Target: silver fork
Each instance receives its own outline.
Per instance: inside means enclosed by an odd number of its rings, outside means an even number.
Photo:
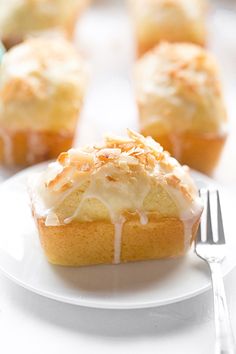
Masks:
[[[216,343],[215,354],[236,354],[236,349],[228,311],[222,274],[221,265],[226,255],[226,249],[223,225],[220,202],[219,193],[218,191],[209,191],[205,189],[201,189],[199,192],[203,202],[204,208],[195,245],[195,251],[198,256],[208,263],[211,271],[214,302],[215,323],[216,337]]]

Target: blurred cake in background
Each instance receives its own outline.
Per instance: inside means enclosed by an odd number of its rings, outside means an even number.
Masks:
[[[195,237],[202,209],[197,189],[188,172],[188,168],[182,166],[167,153],[163,151],[161,146],[150,138],[146,138],[132,131],[128,131],[128,137],[107,137],[103,144],[81,148],[73,149],[60,155],[55,163],[51,164],[41,172],[31,177],[29,183],[29,187],[32,203],[32,209],[39,232],[41,243],[49,262],[60,265],[77,266],[96,264],[107,264],[182,256],[188,251]]]
[[[136,38],[138,55],[140,55],[152,48],[161,41],[178,42],[191,42],[196,44],[203,45],[206,43],[206,17],[207,7],[206,0],[129,0],[132,18],[134,25],[134,29]]]
[[[164,42],[142,57],[136,64],[135,75],[136,94],[140,118],[141,132],[145,135],[150,135],[181,162],[207,174],[211,174],[216,166],[226,139],[227,116],[219,75],[217,64],[213,56],[199,46],[191,44],[173,44]]]
[[[73,36],[74,28],[78,17],[82,10],[86,7],[88,0],[0,0],[0,41],[1,39],[7,49],[20,42],[29,36],[40,35],[47,33],[58,33],[63,34],[70,40]]]
[[[70,43],[63,39],[55,41],[51,39],[41,38],[32,38],[14,47],[4,55],[0,69],[0,163],[13,166],[24,166],[57,157],[60,152],[68,149],[72,146],[78,117],[82,107],[86,83],[86,70],[83,62],[74,48]]]

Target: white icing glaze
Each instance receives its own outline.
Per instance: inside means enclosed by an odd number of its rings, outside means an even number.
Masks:
[[[181,222],[182,220],[184,231],[184,250],[186,251],[190,246],[191,241],[193,232],[193,227],[199,216],[202,210],[202,205],[201,201],[199,197],[196,197],[189,207],[189,203],[181,197],[181,192],[177,190],[170,186],[166,186],[165,188],[166,190],[171,196],[175,202],[179,209],[179,215]]]
[[[125,218],[121,216],[119,221],[115,222],[114,227],[114,233],[115,231],[114,240],[114,264],[119,264],[120,262],[121,253],[122,237],[123,226],[125,222]]]
[[[122,230],[125,219],[121,214],[126,210],[135,210],[140,216],[140,223],[145,225],[148,221],[147,217],[143,209],[143,202],[150,189],[150,185],[147,177],[145,176],[136,178],[134,177],[129,181],[122,180],[121,171],[116,169],[108,164],[102,169],[91,179],[90,184],[85,192],[79,205],[71,217],[65,219],[64,222],[69,223],[75,219],[78,215],[83,203],[87,199],[98,199],[108,210],[110,217],[115,229],[114,246],[114,263],[119,264],[122,238]],[[107,181],[106,176],[111,174],[114,175],[119,173],[120,182],[112,183]]]
[[[199,213],[191,218],[184,219],[186,218],[182,217],[181,218],[181,219],[183,223],[184,231],[184,251],[187,251],[191,245],[191,241],[193,234],[193,227],[199,216]]]
[[[59,220],[56,214],[52,212],[50,212],[47,216],[45,221],[45,225],[48,226],[56,226],[60,224]]]
[[[109,184],[105,178],[110,172],[110,168],[108,165],[108,168],[104,169],[91,180],[90,184],[78,206],[72,215],[64,220],[65,225],[71,222],[78,216],[84,201],[88,199],[97,199],[106,207],[109,213],[111,220],[114,225],[115,236],[114,237],[114,263],[119,264],[122,238],[122,231],[125,219],[122,215],[123,210],[136,210],[140,218],[140,222],[143,226],[149,222],[145,212],[143,210],[143,202],[150,189],[150,186],[146,177],[140,178],[135,181],[133,179],[131,183],[121,183],[115,186]],[[45,210],[44,203],[42,200],[38,199],[36,204],[35,201],[36,197],[34,193],[34,205],[36,205],[36,212],[39,216],[43,211],[46,218],[45,225],[50,226],[58,226],[60,223],[55,213],[55,210],[66,198],[69,195],[80,186],[84,183],[80,181],[73,186],[73,189],[70,189],[63,193],[56,199],[54,199],[49,208]],[[52,167],[50,175],[49,179],[58,173],[60,166],[57,162],[50,165]],[[38,177],[34,176],[34,180],[38,185],[37,178],[41,178],[40,174]]]
[[[64,192],[59,194],[53,198],[47,198],[47,193],[45,193],[44,183],[46,179],[53,179],[56,175],[62,171],[62,167],[59,163],[55,162],[50,164],[48,169],[44,176],[39,173],[33,175],[29,178],[28,183],[30,191],[31,198],[34,206],[34,211],[37,217],[46,217],[46,222],[50,222],[50,226],[59,226],[60,224],[59,220],[51,216],[51,214],[55,214],[55,209],[72,193],[83,183],[83,181],[74,185],[73,188],[69,189]],[[65,218],[64,223],[69,223]],[[71,221],[72,221],[74,217],[72,214]],[[54,220],[55,224],[52,224],[52,220]],[[50,221],[47,221],[48,217]]]
[[[144,207],[144,201],[151,189],[152,183],[160,183],[175,203],[184,227],[185,248],[188,248],[192,234],[192,228],[201,212],[201,205],[194,185],[186,169],[180,166],[177,161],[162,151],[159,145],[150,138],[144,138],[130,133],[133,139],[123,144],[134,144],[129,155],[126,148],[122,153],[120,148],[104,148],[77,150],[73,149],[59,158],[58,162],[51,164],[47,171],[35,178],[32,187],[32,196],[35,214],[46,218],[46,225],[51,226],[70,223],[74,220],[91,221],[82,217],[84,203],[99,200],[110,216],[110,220],[114,226],[114,264],[120,263],[122,239],[122,233],[126,212],[139,215],[141,225],[148,224],[148,212]],[[76,200],[71,215],[59,220],[56,214],[58,208],[69,195],[81,188],[81,193],[77,204]],[[151,158],[149,154],[156,158],[154,166],[150,161],[148,167],[142,164],[143,158]],[[168,177],[175,181],[181,181],[182,189],[177,186],[168,183]],[[139,148],[144,144],[147,155],[140,156],[143,152]],[[109,160],[99,165],[99,156]],[[85,172],[91,162],[92,166],[90,172]],[[78,168],[83,172],[78,178]],[[189,190],[190,196],[183,194]],[[54,185],[47,187],[52,180]],[[137,147],[135,138],[144,140],[138,140]],[[64,188],[69,182],[69,188]],[[157,154],[161,154],[160,161]],[[185,190],[184,185],[190,187]],[[104,220],[108,220],[106,215]],[[164,158],[165,163],[161,162]]]
[[[47,149],[44,144],[41,137],[39,132],[35,132],[31,131],[28,135],[27,133],[27,154],[26,159],[29,164],[31,164],[35,163],[36,156],[43,156],[45,153]]]
[[[137,212],[140,218],[140,223],[141,225],[145,225],[148,224],[148,217],[145,211],[141,210],[137,210]]]

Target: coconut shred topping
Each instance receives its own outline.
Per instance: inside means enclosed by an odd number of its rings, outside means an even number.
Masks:
[[[157,121],[164,131],[169,131],[182,132],[188,130],[193,130],[208,134],[220,134],[224,135],[227,125],[227,116],[220,79],[219,69],[217,63],[212,55],[199,46],[187,43],[173,43],[163,42],[145,55],[137,62],[135,71],[137,99],[143,108],[143,114],[145,118],[142,123],[143,127],[150,126]]]
[[[128,129],[128,138],[106,137],[104,146],[97,146],[80,149],[72,149],[60,155],[57,162],[50,164],[47,170],[38,176],[34,181],[32,196],[36,217],[45,217],[45,224],[49,226],[55,226],[68,224],[74,221],[88,222],[96,220],[107,220],[114,224],[114,263],[120,263],[122,232],[126,221],[127,215],[136,215],[142,225],[147,224],[150,212],[160,211],[151,209],[145,202],[150,194],[154,192],[156,186],[160,186],[170,198],[176,207],[177,213],[176,217],[180,218],[184,224],[186,248],[190,242],[192,234],[192,227],[197,217],[201,211],[201,207],[195,186],[189,175],[187,167],[181,167],[177,161],[164,152],[161,146],[149,137],[147,138]],[[62,212],[63,208],[67,210],[67,214]],[[91,211],[86,213],[86,208]]]

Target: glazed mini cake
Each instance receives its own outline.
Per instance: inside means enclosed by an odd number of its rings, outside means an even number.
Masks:
[[[107,137],[104,145],[71,150],[61,154],[56,162],[49,165],[47,169],[37,175],[32,176],[30,183],[30,191],[33,213],[39,232],[41,243],[49,262],[60,265],[71,266],[77,266],[97,264],[107,264],[182,256],[188,251],[196,233],[202,209],[196,188],[188,172],[188,168],[180,166],[178,162],[162,149],[160,145],[150,138],[146,138],[132,131],[128,131],[128,138]]]
[[[131,15],[133,19],[135,32],[137,40],[137,46],[138,54],[140,55],[151,49],[161,41],[178,42],[190,42],[201,45],[204,45],[206,41],[206,27],[205,20],[207,7],[206,0],[129,0],[130,3]]]
[[[78,116],[82,106],[86,82],[86,70],[83,62],[72,45],[63,39],[55,41],[51,39],[31,39],[14,47],[4,55],[0,69],[0,163],[9,166],[24,166],[57,157],[59,153],[72,147]]]
[[[41,35],[45,33],[58,32],[65,34],[68,39],[72,38],[76,21],[78,16],[86,6],[89,0],[10,0],[0,0],[0,37],[4,44],[8,49],[14,45],[19,43],[30,36]]]
[[[226,139],[227,116],[219,78],[218,68],[214,58],[201,47],[193,44],[171,44],[166,42],[161,44],[138,61],[136,65],[135,74],[136,92],[140,118],[141,131],[145,136],[150,135],[157,141],[179,161],[207,174],[211,174],[217,164]]]

